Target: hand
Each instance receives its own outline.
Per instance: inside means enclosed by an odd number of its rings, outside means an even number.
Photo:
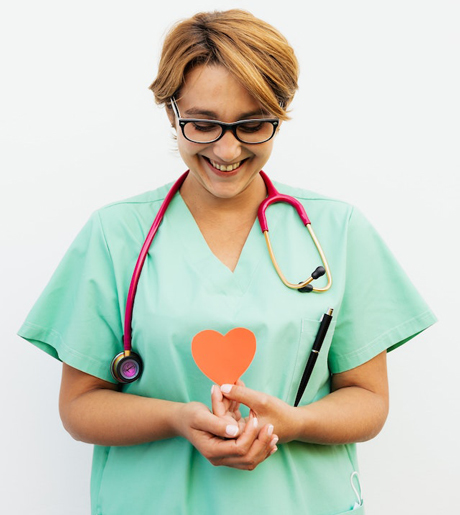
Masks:
[[[273,396],[247,388],[243,385],[231,385],[227,384],[221,386],[221,392],[227,400],[243,404],[250,408],[250,412],[253,416],[257,417],[261,426],[268,423],[273,424],[277,435],[279,436],[280,442],[287,442],[295,439],[297,433],[296,424],[296,408],[293,407]]]
[[[183,411],[178,424],[178,433],[189,440],[201,454],[215,466],[225,466],[247,470],[252,470],[277,450],[276,444],[278,440],[277,435],[273,434],[273,425],[268,424],[260,429],[257,419],[250,414],[242,432],[235,423],[233,417],[229,417],[233,422],[226,418],[221,418],[211,413],[207,407],[200,403],[193,402],[184,405]]]
[[[237,421],[241,433],[243,431],[246,423],[245,419],[243,419],[239,409],[240,403],[228,399],[224,397],[219,386],[213,385],[211,391],[212,413],[217,416],[231,423]],[[238,379],[237,384],[243,386],[245,386],[242,380]]]

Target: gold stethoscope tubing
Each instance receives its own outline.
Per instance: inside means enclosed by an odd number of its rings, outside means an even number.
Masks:
[[[268,230],[263,231],[263,232],[271,260],[278,275],[284,284],[289,288],[298,290],[305,287],[315,279],[311,276],[305,281],[298,284],[291,283],[286,279],[279,266],[276,260],[271,244],[268,232]],[[318,252],[321,258],[325,271],[326,276],[328,281],[326,286],[322,288],[317,288],[313,287],[313,292],[321,293],[329,290],[332,284],[332,279],[329,266],[323,250],[310,223],[305,225],[307,228]]]

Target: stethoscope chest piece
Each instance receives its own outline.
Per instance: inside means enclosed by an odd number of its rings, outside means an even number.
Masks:
[[[112,361],[111,366],[111,372],[114,379],[121,383],[131,383],[138,379],[142,373],[143,367],[143,362],[139,355],[131,351],[123,351],[116,355]]]

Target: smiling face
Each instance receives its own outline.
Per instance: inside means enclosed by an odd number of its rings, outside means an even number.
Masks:
[[[187,180],[189,190],[205,199],[210,195],[216,199],[230,199],[245,195],[250,197],[252,193],[260,197],[260,178],[258,174],[271,155],[274,139],[264,143],[253,145],[241,143],[234,136],[231,131],[227,131],[219,141],[208,144],[193,143],[185,139],[172,111],[168,110],[168,115],[177,132],[178,149],[184,162],[190,170]],[[192,118],[213,119],[228,123],[251,118],[273,117],[263,110],[261,106],[237,80],[221,65],[202,65],[195,68],[187,74],[185,83],[176,102],[182,118]]]

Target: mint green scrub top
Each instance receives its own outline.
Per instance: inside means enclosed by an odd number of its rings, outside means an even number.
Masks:
[[[358,211],[346,203],[278,184],[279,191],[297,197],[304,205],[329,262],[333,278],[332,288],[326,293],[300,293],[284,286],[275,272],[257,221],[249,234],[237,266],[233,273],[213,255],[179,193],[175,196],[165,216],[145,262],[138,287],[133,314],[133,349],[141,355],[145,366],[141,379],[122,388],[125,393],[180,402],[198,401],[210,406],[211,381],[198,369],[191,355],[192,336],[208,328],[225,334],[234,327],[248,327],[258,339],[254,360],[242,378],[248,387],[277,397],[292,405],[321,317],[332,306],[335,315],[300,406],[317,401],[329,393],[331,375],[357,367],[384,351],[395,349],[435,322],[435,318],[373,228]],[[134,446],[116,447],[95,446],[91,482],[92,515],[161,514],[238,515],[271,514],[335,515],[351,512],[361,515],[365,511],[351,485],[351,476],[357,469],[355,445],[317,445],[292,441],[278,446],[279,450],[251,472],[211,465],[187,440],[179,437]],[[18,334],[56,358],[95,377],[112,382],[109,363],[121,351],[125,303],[132,273],[142,244],[169,186],[97,210],[76,238]],[[267,210],[270,234],[279,264],[290,282],[304,281],[321,262],[308,233],[291,206],[276,203]],[[136,424],[136,420],[126,420],[126,424]]]

